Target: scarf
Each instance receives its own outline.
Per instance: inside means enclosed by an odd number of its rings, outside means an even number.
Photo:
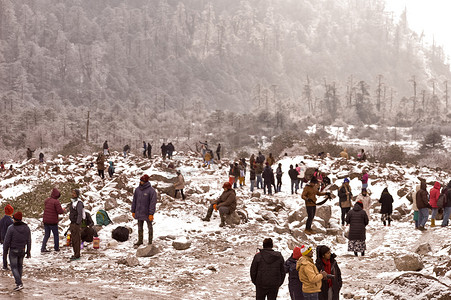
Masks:
[[[324,264],[324,269],[327,274],[331,274],[331,264],[330,260],[321,259]],[[332,279],[328,279],[327,282],[328,282],[328,286],[331,287],[332,287]]]

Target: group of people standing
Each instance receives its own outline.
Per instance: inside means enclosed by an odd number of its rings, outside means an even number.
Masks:
[[[313,260],[313,248],[303,245],[300,247],[295,247],[291,256],[285,261],[280,252],[273,250],[273,242],[271,238],[266,238],[263,242],[263,247],[254,257],[250,269],[251,280],[256,287],[256,300],[263,300],[265,299],[272,300],[277,298],[278,292],[280,287],[283,283],[287,272],[289,279],[289,291],[291,299],[296,300],[332,300],[339,299],[339,295],[342,285],[341,271],[336,260],[336,255],[332,253],[330,248],[324,245],[318,246],[316,251],[317,257],[315,263]]]

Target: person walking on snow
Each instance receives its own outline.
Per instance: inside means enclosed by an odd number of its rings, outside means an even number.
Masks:
[[[84,217],[84,207],[83,203],[80,198],[80,190],[75,188],[72,192],[72,196],[71,203],[69,203],[69,213],[70,225],[69,229],[71,233],[71,242],[73,247],[74,255],[69,259],[72,261],[80,259],[81,234],[81,224]]]
[[[385,188],[382,193],[380,198],[379,203],[381,203],[381,208],[380,213],[382,214],[381,219],[385,227],[386,226],[388,222],[388,226],[392,225],[391,224],[391,216],[393,209],[393,202],[394,202],[393,198],[389,192],[388,193],[388,188]]]
[[[296,271],[296,266],[297,262],[301,256],[301,248],[296,246],[293,250],[292,256],[286,260],[284,265],[285,271],[289,277],[289,284],[288,282],[290,296],[291,300],[304,300],[302,292],[302,284],[299,278],[299,274],[297,270]]]
[[[446,193],[446,202],[443,209],[444,210],[443,215],[443,220],[441,226],[444,227],[448,226],[449,220],[451,213],[451,182],[450,180],[446,187],[444,193]]]
[[[41,248],[41,253],[50,252],[50,251],[46,249],[46,245],[48,240],[50,236],[50,232],[54,233],[53,234],[54,242],[54,250],[59,252],[59,244],[58,221],[59,223],[58,215],[65,213],[64,209],[62,208],[59,200],[60,196],[60,192],[57,188],[53,188],[52,192],[49,198],[46,199],[44,203],[44,212],[43,216],[44,230],[44,236]]]
[[[203,221],[209,222],[212,214],[214,210],[219,211],[221,222],[219,226],[224,228],[225,224],[226,215],[229,215],[235,212],[237,203],[236,198],[236,193],[232,186],[230,182],[226,182],[222,185],[224,190],[218,200],[211,202],[209,207],[205,218],[202,218]]]
[[[289,168],[288,174],[290,178],[291,182],[291,194],[297,194],[297,191],[299,187],[297,181],[298,183],[298,173],[293,167],[293,165],[290,165],[290,170]]]
[[[341,217],[342,225],[345,225],[346,216],[347,214],[350,210],[352,205],[351,200],[353,195],[349,184],[349,179],[345,178],[342,185],[338,191],[339,203],[339,205],[341,209]]]
[[[152,244],[153,238],[153,229],[152,222],[154,218],[154,214],[156,210],[157,196],[155,189],[151,185],[149,181],[149,176],[146,174],[140,178],[139,186],[135,190],[132,203],[131,209],[132,215],[134,219],[138,220],[138,240],[135,246],[139,246],[143,244],[143,234],[144,230],[143,227],[145,221],[147,223],[148,231],[148,245]]]
[[[31,232],[29,227],[22,220],[22,212],[18,211],[13,216],[14,223],[8,227],[3,246],[3,253],[9,253],[9,257],[11,270],[15,280],[16,286],[13,290],[16,291],[23,289],[22,274],[23,276],[23,260],[26,253],[26,258],[31,258]]]
[[[363,204],[363,208],[366,213],[367,213],[369,219],[370,217],[371,198],[368,194],[366,189],[362,189],[362,192],[357,196],[356,201],[361,201]]]
[[[152,158],[151,154],[152,150],[152,147],[150,143],[147,143],[147,156],[148,158]]]
[[[183,200],[185,200],[185,196],[183,190],[185,185],[185,181],[183,176],[180,171],[177,171],[177,182],[174,184],[175,192],[174,198],[177,198],[177,194],[179,190],[181,194]]]
[[[147,144],[144,140],[143,143],[143,157],[147,157]]]
[[[431,217],[431,227],[435,227],[435,218],[437,214],[439,209],[437,205],[437,201],[440,195],[440,190],[441,186],[439,182],[437,181],[436,181],[433,187],[430,191],[430,198],[429,203],[432,208]]]
[[[368,182],[369,176],[366,169],[364,169],[362,173],[363,173],[361,180],[362,182],[362,189],[367,189],[368,187]]]
[[[417,205],[416,196],[417,198],[417,193],[420,189],[420,185],[416,185],[415,189],[416,190],[412,191],[412,209],[414,213],[413,215],[413,219],[415,223],[415,229],[419,229],[419,213]]]
[[[110,180],[113,176],[115,171],[115,167],[114,166],[113,161],[109,161],[108,173],[110,178]]]
[[[280,252],[273,250],[273,242],[271,238],[266,238],[263,242],[263,249],[259,249],[259,252],[254,256],[250,270],[250,274],[252,282],[256,287],[256,300],[264,300],[265,298],[269,300],[275,300],[277,297],[279,288],[283,284],[285,277],[284,259]]]
[[[263,167],[262,163],[256,163],[255,172],[256,170],[256,183],[257,189],[261,189],[263,188],[263,184],[262,177]]]
[[[358,252],[361,252],[361,256],[364,256],[366,248],[366,227],[369,222],[368,216],[363,209],[363,202],[356,202],[352,210],[348,213],[346,217],[346,221],[350,226],[349,230],[348,243],[348,251],[353,251],[355,256],[358,256]]]
[[[124,157],[125,159],[127,156],[127,152],[128,154],[130,150],[130,146],[127,144],[123,147],[123,151]]]
[[[271,168],[267,162],[266,166],[263,171],[262,175],[264,182],[263,186],[264,192],[265,195],[266,193],[266,189],[268,190],[268,194],[271,195],[272,195],[272,191],[271,186],[274,176],[273,172]]]
[[[429,208],[432,208],[430,204],[429,203],[429,196],[426,189],[426,182],[422,180],[420,183],[420,189],[416,194],[416,202],[419,212],[419,230],[423,231],[426,230],[425,226],[428,219],[429,213]]]
[[[282,176],[283,174],[282,169],[282,165],[283,164],[279,163],[277,168],[276,171],[276,177],[277,181],[276,192],[281,192],[282,180]]]
[[[99,153],[97,158],[96,160],[98,172],[98,174],[103,180],[105,177],[104,172],[105,168],[104,161],[105,163],[105,158],[104,154],[100,153]]]
[[[304,162],[302,161],[301,160],[299,167],[299,175],[300,187],[302,190],[305,179],[305,173],[307,169],[307,167],[306,167]]]
[[[105,156],[110,154],[109,152],[109,148],[108,143],[106,140],[103,145],[103,153]]]
[[[218,160],[219,162],[220,158],[221,148],[221,144],[219,143],[217,147],[216,152]]]
[[[10,225],[13,224],[13,218],[12,216],[14,211],[13,207],[9,204],[8,203],[5,207],[5,213],[4,217],[0,220],[0,244],[3,244],[5,239],[7,230]],[[3,252],[3,270],[7,270],[7,253]]]
[[[251,164],[250,167],[250,191],[253,192],[254,190],[256,177],[255,164]]]
[[[327,274],[324,270],[320,272],[316,266],[313,261],[313,251],[312,247],[308,247],[302,244],[301,251],[302,257],[298,261],[296,267],[298,271],[300,280],[302,283],[302,291],[304,299],[308,300],[313,299],[318,300],[319,293],[321,293],[322,281],[327,278]]]

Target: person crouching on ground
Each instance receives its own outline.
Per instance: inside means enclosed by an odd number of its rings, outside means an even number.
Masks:
[[[204,221],[210,221],[213,210],[219,210],[221,220],[220,227],[225,227],[225,221],[226,215],[232,214],[236,209],[236,193],[229,181],[223,184],[224,191],[221,195],[218,200],[211,202],[211,203],[208,209],[206,217],[201,219]]]

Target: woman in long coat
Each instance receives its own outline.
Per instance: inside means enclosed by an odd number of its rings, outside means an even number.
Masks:
[[[385,226],[386,226],[388,221],[388,226],[390,226],[391,222],[391,216],[393,209],[393,198],[390,193],[389,193],[387,188],[385,188],[382,193],[380,198],[379,203],[381,203],[381,208],[380,213],[382,214],[381,219],[384,225]]]
[[[368,225],[369,221],[367,213],[363,209],[363,202],[357,201],[352,210],[348,213],[346,217],[346,221],[350,226],[349,230],[348,243],[348,251],[353,251],[356,257],[357,256],[359,251],[363,257],[366,249],[366,226]]]

